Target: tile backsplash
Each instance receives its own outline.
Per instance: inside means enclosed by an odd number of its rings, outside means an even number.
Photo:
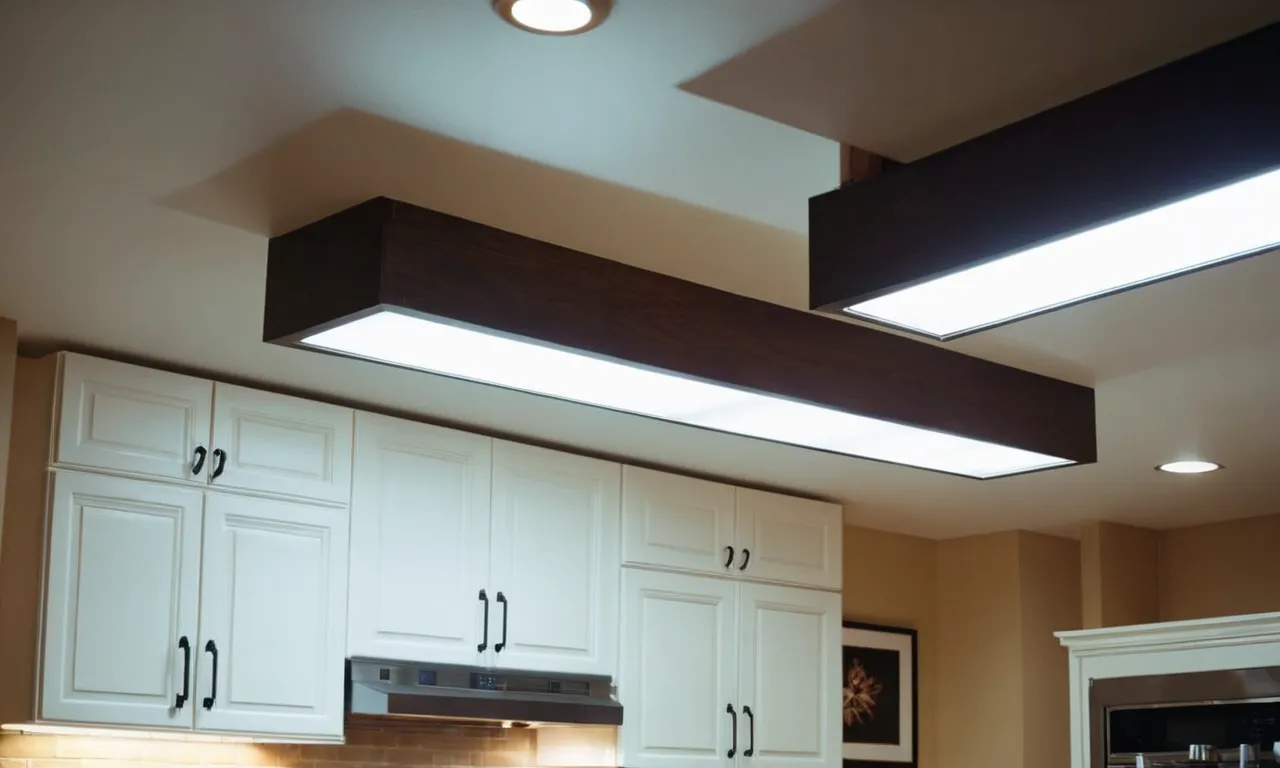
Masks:
[[[432,766],[453,767],[489,766],[519,768],[537,767],[537,740],[534,730],[492,726],[419,723],[404,725],[391,721],[367,721],[351,717],[346,726],[346,743],[341,745],[311,745],[181,741],[145,737],[25,734],[0,732],[0,768],[174,768],[181,765],[203,768],[395,768]]]

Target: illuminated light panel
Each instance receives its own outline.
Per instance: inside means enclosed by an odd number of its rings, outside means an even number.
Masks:
[[[936,279],[846,307],[844,311],[851,315],[944,339],[1247,255],[1280,245],[1280,215],[1276,215],[1280,192],[1279,169]]]
[[[1056,457],[871,418],[605,360],[578,353],[389,311],[382,311],[303,338],[304,345],[391,364],[710,429],[855,456],[980,478],[991,478],[1074,463]]]

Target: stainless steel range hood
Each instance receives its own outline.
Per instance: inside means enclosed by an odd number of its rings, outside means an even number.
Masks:
[[[348,663],[347,712],[351,714],[394,717],[452,719],[501,722],[516,725],[559,724],[617,726],[622,724],[623,708],[613,697],[611,678],[524,672],[353,658]]]

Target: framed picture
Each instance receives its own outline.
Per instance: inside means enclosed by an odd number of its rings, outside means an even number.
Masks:
[[[842,633],[842,679],[843,695],[842,714],[843,736],[842,752],[846,768],[905,768],[917,763],[917,630],[844,621]]]

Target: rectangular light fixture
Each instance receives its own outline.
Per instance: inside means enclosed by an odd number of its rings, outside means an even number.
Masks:
[[[847,314],[942,339],[955,337],[1031,315],[1249,255],[1280,246],[1280,170],[1276,170],[1092,229],[846,307]]]
[[[906,425],[879,420],[625,364],[442,322],[383,310],[301,339],[304,345],[429,372],[734,434],[978,478],[988,478],[1071,464],[1068,460]]]
[[[814,309],[849,315],[935,339],[945,340],[1280,247],[1280,97],[1280,24],[1272,25],[869,179],[811,199],[810,299]]]
[[[825,451],[977,478],[990,478],[1096,460],[1093,390],[813,314],[773,305],[570,250],[381,197],[270,240],[264,338],[270,342],[354,357],[703,428]]]

